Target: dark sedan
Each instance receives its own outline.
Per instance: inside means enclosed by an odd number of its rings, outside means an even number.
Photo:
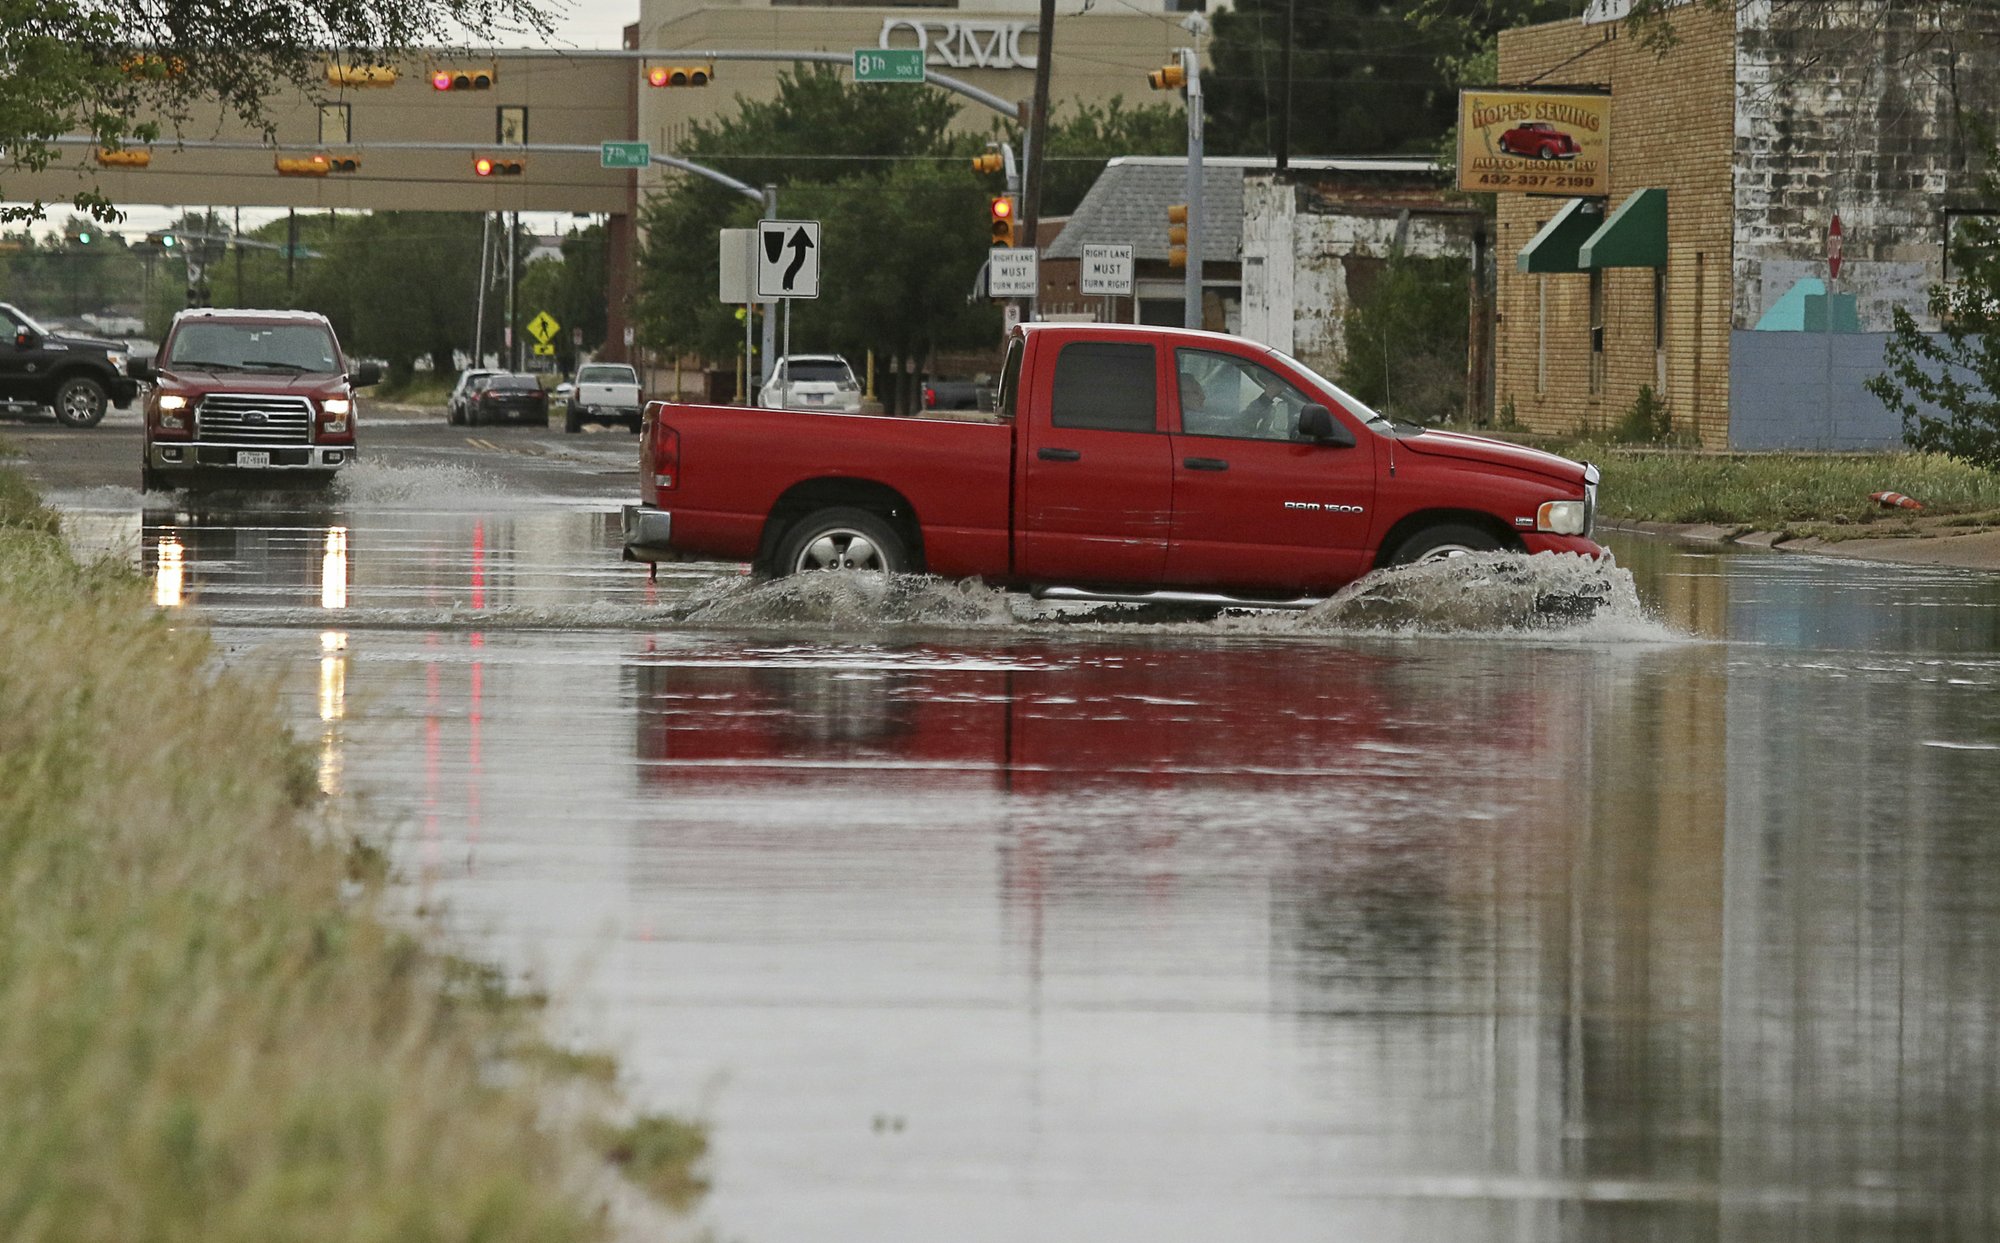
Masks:
[[[467,402],[467,421],[475,425],[505,423],[531,423],[546,427],[550,421],[548,395],[534,375],[501,374],[484,378]]]

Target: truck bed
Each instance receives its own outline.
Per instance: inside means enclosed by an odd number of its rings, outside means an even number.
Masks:
[[[770,514],[791,512],[819,486],[854,480],[875,485],[906,502],[922,530],[924,565],[933,573],[956,577],[1007,564],[1014,427],[1000,422],[663,403],[653,404],[651,416],[678,433],[680,458],[675,488],[659,492],[650,468],[641,487],[644,501],[673,510],[675,545],[708,555],[750,561],[760,552]],[[715,466],[755,461],[754,472]]]

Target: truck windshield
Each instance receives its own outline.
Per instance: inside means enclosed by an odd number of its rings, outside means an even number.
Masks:
[[[1395,423],[1300,362],[1281,351],[1273,349],[1271,353],[1286,363],[1299,374],[1334,397],[1340,406],[1361,419],[1373,429],[1386,434],[1392,434],[1396,429]]]
[[[635,384],[637,380],[635,370],[626,366],[598,365],[581,367],[575,380],[579,384]]]
[[[22,327],[44,337],[49,335],[48,331],[25,312],[9,305],[0,314],[0,320],[11,320],[16,332]]]
[[[307,373],[337,373],[337,351],[331,334],[324,325],[293,323],[271,324],[185,323],[172,335],[162,367],[217,366],[233,370],[286,370]]]

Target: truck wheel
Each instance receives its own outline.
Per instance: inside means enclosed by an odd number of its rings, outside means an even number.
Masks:
[[[66,379],[57,389],[54,401],[54,411],[59,422],[66,426],[78,428],[89,428],[98,424],[103,418],[108,402],[107,390],[99,381],[87,375],[78,375]]]
[[[578,413],[573,409],[566,412],[564,428],[566,434],[580,434],[582,424]]]
[[[814,512],[795,524],[780,543],[773,563],[777,576],[816,570],[848,569],[896,573],[908,571],[912,563],[904,540],[885,519],[875,513],[851,507],[833,507]]]
[[[1504,545],[1491,534],[1474,526],[1455,523],[1447,523],[1421,529],[1404,540],[1390,557],[1388,563],[1398,565],[1458,556],[1476,552],[1500,551]]]
[[[145,493],[159,492],[168,490],[155,470],[149,466],[142,466],[141,481],[141,491]]]

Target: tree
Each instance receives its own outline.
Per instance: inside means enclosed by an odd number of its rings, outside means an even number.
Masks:
[[[562,325],[562,338],[556,343],[563,370],[572,370],[577,363],[577,348],[571,344],[571,333],[581,333],[583,352],[595,352],[603,345],[607,327],[607,234],[602,224],[594,223],[583,229],[571,228],[561,242],[561,258],[544,257],[529,263],[519,278],[519,299],[524,319],[544,309]]]
[[[1449,258],[1417,258],[1399,254],[1394,255],[1352,303],[1343,320],[1344,350],[1337,381],[1362,401],[1414,422],[1446,421],[1463,408],[1468,321],[1463,261]]]
[[[505,32],[548,31],[548,19],[532,0],[166,0],[0,0],[0,143],[10,163],[33,172],[45,169],[62,158],[64,136],[81,135],[107,146],[153,142],[214,105],[254,126],[265,126],[268,103],[276,93],[318,78],[329,54],[370,61],[389,51]],[[99,191],[83,165],[73,203],[97,220],[114,220],[117,210]],[[45,203],[0,205],[0,221],[40,219]]]
[[[370,214],[334,217],[299,296],[298,306],[327,314],[349,353],[386,359],[392,383],[406,383],[416,358],[427,357],[440,375],[454,371],[456,351],[469,349],[474,335],[482,226],[477,213],[378,212]]]
[[[775,100],[739,100],[737,115],[693,126],[683,154],[753,185],[783,184],[779,215],[822,220],[821,299],[794,305],[794,349],[864,351],[920,360],[932,350],[998,339],[998,315],[988,305],[964,305],[986,250],[985,190],[968,166],[979,140],[948,131],[958,106],[941,92],[850,84],[823,66],[783,72]],[[642,211],[643,241],[639,263],[638,328],[645,345],[681,353],[726,359],[740,349],[744,330],[735,308],[719,302],[718,229],[754,225],[760,205],[705,178],[687,177],[649,200]]]
[[[2000,218],[1989,216],[1962,217],[1951,248],[1955,281],[1931,287],[1929,311],[1942,327],[1936,335],[1923,331],[1905,306],[1894,307],[1892,334],[1886,349],[1887,370],[1869,379],[1867,388],[1902,419],[1904,442],[1921,451],[1945,453],[1994,470],[2000,470]],[[1988,203],[2000,194],[2000,147],[1990,151],[1982,185]]]
[[[1060,107],[1053,108],[1046,128],[1048,149],[1042,184],[1042,217],[1063,216],[1072,212],[1101,174],[1109,159],[1119,156],[1182,156],[1186,153],[1187,119],[1183,108],[1161,102],[1126,108],[1122,96],[1115,96],[1104,107],[1084,101],[1067,113]],[[998,122],[995,130],[1019,152],[1020,127],[1012,122]]]

